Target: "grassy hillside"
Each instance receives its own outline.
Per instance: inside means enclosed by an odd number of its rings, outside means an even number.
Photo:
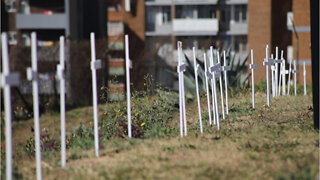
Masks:
[[[164,104],[158,103],[158,98],[142,97],[137,103],[137,109],[146,104],[145,108],[151,103],[154,110],[148,109],[145,113],[150,113],[150,117],[145,117],[138,115],[140,111],[136,110],[137,126],[139,132],[143,132],[140,138],[127,139],[117,135],[106,138],[100,136],[101,142],[100,153],[101,157],[97,158],[94,156],[93,141],[91,134],[92,126],[92,107],[84,107],[68,111],[66,119],[67,123],[68,146],[67,153],[67,165],[65,169],[60,168],[59,132],[60,120],[59,113],[53,112],[47,113],[41,117],[41,128],[44,135],[42,142],[44,150],[42,157],[43,179],[50,179],[314,179],[318,176],[319,148],[319,133],[313,129],[313,123],[312,96],[289,96],[273,98],[269,109],[265,106],[266,98],[264,93],[256,93],[256,110],[251,109],[251,93],[231,93],[229,101],[230,112],[226,119],[221,121],[221,132],[217,131],[216,127],[209,127],[206,103],[206,97],[202,97],[202,111],[204,126],[204,135],[200,134],[199,129],[197,107],[195,101],[187,103],[188,137],[179,138],[179,112],[175,105],[171,105],[173,109],[163,108]],[[35,160],[33,154],[32,133],[33,119],[23,122],[15,122],[13,126],[15,177],[22,177],[26,179],[35,179]],[[101,126],[106,125],[114,119],[119,118],[125,119],[121,113],[124,109],[126,102],[101,105],[99,107]],[[156,105],[161,109],[168,110],[163,115],[155,117],[158,109]],[[100,133],[108,135],[109,128],[101,127]],[[162,133],[156,132],[151,122],[156,123]],[[113,108],[116,115],[109,115]],[[79,126],[80,122],[82,125],[79,134]],[[87,132],[88,136],[77,138],[86,134]],[[151,119],[145,122],[144,118]],[[147,125],[141,125],[144,121]]]

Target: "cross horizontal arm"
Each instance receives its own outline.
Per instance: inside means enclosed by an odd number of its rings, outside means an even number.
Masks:
[[[220,78],[221,76],[221,72],[219,71],[214,72],[215,74],[215,78]]]
[[[215,65],[210,67],[210,71],[212,72],[217,71],[221,71],[221,64],[219,63]]]
[[[230,71],[231,69],[231,67],[229,66],[222,66],[222,71]]]
[[[180,72],[184,72],[186,69],[186,64],[182,63],[181,65],[177,66],[177,72],[179,73]]]
[[[28,67],[27,70],[27,79],[30,81],[36,80],[38,78],[38,74],[35,70],[34,72],[31,67]]]
[[[62,65],[58,64],[57,67],[57,76],[60,80],[64,78],[64,69]]]
[[[20,82],[20,74],[16,72],[12,73],[8,75],[1,74],[1,79],[0,77],[1,82],[0,83],[1,87],[2,87],[6,85],[14,86],[18,86]]]
[[[213,75],[209,72],[207,70],[206,74],[209,79],[213,79]]]
[[[253,64],[249,64],[249,68],[252,69],[258,69],[258,65]]]
[[[102,63],[100,59],[98,59],[94,61],[91,61],[91,69],[94,70],[101,69],[102,67]]]

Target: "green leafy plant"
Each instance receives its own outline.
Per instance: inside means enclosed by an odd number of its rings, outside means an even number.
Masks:
[[[178,98],[176,93],[158,87],[155,91],[152,87],[154,82],[151,75],[146,75],[144,84],[145,90],[143,91],[136,91],[132,93],[131,102],[132,137],[137,138],[154,138],[177,134],[178,132],[177,128],[172,128],[170,123],[173,117],[172,112],[178,108]],[[106,98],[107,103],[106,104],[105,110],[99,121],[99,135],[100,143],[114,138],[125,138],[128,136],[127,127],[127,105],[126,101],[110,101]],[[94,144],[93,126],[91,122],[89,125],[80,124],[80,126],[73,131],[72,135],[68,138],[70,141],[69,146],[73,148],[90,149]],[[108,89],[104,88],[105,93],[107,93]]]
[[[248,57],[247,55],[245,59],[241,60],[240,56],[231,52],[231,47],[226,52],[226,57],[227,65],[229,65],[231,69],[227,73],[228,87],[236,89],[241,89],[248,86],[248,80],[250,76],[247,72],[247,66],[246,64]],[[191,95],[195,93],[195,84],[194,65],[186,54],[184,54],[187,66],[185,73],[184,79],[185,85],[185,90],[188,94],[187,93],[187,97],[194,97]],[[206,91],[205,86],[205,71],[204,62],[196,58],[197,63],[199,64],[198,75],[199,90],[203,95]],[[213,50],[215,51],[219,51],[221,64],[224,65],[224,61],[222,49],[220,48]],[[217,53],[213,53],[213,58],[215,63],[219,62],[218,61]],[[178,74],[173,71],[168,71],[172,74],[177,78]],[[208,70],[210,62],[208,57],[207,62]],[[212,83],[208,80],[209,84]],[[208,87],[211,88],[211,86]]]
[[[40,139],[41,147],[41,152],[43,152],[56,151],[60,149],[60,145],[57,140],[49,135],[49,133],[44,133],[46,134],[41,135]],[[24,147],[24,149],[29,156],[34,156],[35,150],[35,142],[34,135],[27,140],[27,141]]]

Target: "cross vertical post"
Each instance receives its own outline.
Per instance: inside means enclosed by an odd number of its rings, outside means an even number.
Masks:
[[[207,64],[206,53],[204,53],[204,59],[205,75],[206,88],[207,96],[208,111],[209,115],[209,123],[211,127],[212,125],[211,109],[210,96],[210,92],[208,83],[208,79],[212,79],[212,77],[211,73],[208,72]]]
[[[288,74],[288,71],[286,69],[286,62],[284,58],[283,57],[283,49],[281,52],[282,68],[282,93],[283,97],[286,93],[285,94],[286,86],[286,74]]]
[[[251,65],[250,63],[249,67],[251,70],[252,78],[251,76],[252,84],[252,107],[254,110],[255,106],[255,98],[254,94],[255,96],[254,87],[254,69],[257,69],[258,67],[258,66],[254,64],[254,56],[252,48],[251,50]]]
[[[278,62],[277,64],[278,56],[278,47],[276,47],[276,51],[275,60],[276,60],[275,67],[275,92],[276,96],[280,95],[278,93],[278,76],[279,78],[278,71]]]
[[[281,51],[281,57],[278,61],[277,59],[277,63],[280,63],[280,72],[279,76],[278,89],[278,94],[280,97],[281,93],[281,84],[283,83],[282,80],[283,82],[282,76],[283,78],[282,72],[283,74],[283,60],[284,62],[283,57],[283,51]]]
[[[36,162],[36,168],[37,180],[41,180],[42,179],[41,160],[41,154],[40,129],[39,108],[39,97],[38,76],[37,55],[37,37],[35,32],[31,32],[31,52],[32,66],[31,68],[27,68],[27,76],[28,80],[32,81],[33,97],[33,108],[34,122],[35,142]]]
[[[193,52],[194,68],[195,79],[196,87],[196,92],[197,100],[198,110],[199,120],[200,130],[201,134],[203,134],[202,119],[201,114],[200,99],[199,94],[198,79],[198,70],[199,66],[196,61],[196,56],[195,47],[193,47]]]
[[[60,55],[59,53],[60,59],[60,63],[61,64],[57,65],[57,76],[60,81],[60,106],[61,132],[61,166],[64,167],[65,167],[66,163],[66,140],[65,117],[65,80],[64,76],[65,62],[65,50],[64,37],[62,36],[60,36]]]
[[[303,71],[304,83],[304,95],[307,95],[306,86],[306,77],[307,73],[306,73],[305,60],[304,62],[303,67],[304,73]]]
[[[127,35],[125,35],[125,50],[126,68],[126,81],[127,99],[127,112],[128,130],[128,137],[131,138],[132,138],[132,133],[131,110],[131,99],[130,82],[130,70],[131,64],[129,52],[129,36]]]
[[[270,93],[269,78],[269,66],[270,65],[266,64],[266,72],[267,86],[267,105],[269,108],[270,104]],[[268,61],[269,53],[268,44],[266,47],[266,61]]]
[[[276,93],[275,92],[275,66],[273,65],[270,66],[271,72],[271,85],[272,93],[272,97],[275,97]],[[271,54],[271,59],[274,59],[273,54]]]
[[[290,60],[289,63],[289,73],[288,71],[289,75],[288,79],[288,83],[287,87],[288,86],[287,94],[288,96],[290,92],[290,88],[291,76],[292,68],[291,70],[292,66],[291,68],[292,64],[292,60]]]
[[[184,72],[186,68],[186,66],[182,61],[182,42],[178,41],[177,43],[178,53],[178,65],[177,69],[179,76],[179,101],[180,119],[180,133],[181,137],[186,136],[187,136],[187,124],[186,120],[185,103],[184,84]],[[183,133],[184,131],[184,135]]]
[[[223,69],[224,73],[225,87],[226,104],[226,114],[229,114],[229,110],[228,99],[228,92],[227,81],[228,83],[227,75],[227,71],[230,71],[231,67],[230,69],[230,66],[227,66],[226,56],[226,52],[224,50],[224,64]]]
[[[94,125],[94,133],[95,151],[96,157],[99,157],[99,136],[98,117],[98,107],[97,88],[97,83],[96,70],[101,68],[101,62],[100,60],[96,60],[95,38],[95,33],[94,35],[93,31],[90,35],[91,47],[91,62],[92,80],[92,84],[93,102],[93,107]]]
[[[225,118],[224,104],[223,91],[222,79],[221,72],[221,68],[215,72],[218,74],[219,74],[219,82],[220,88],[221,104],[221,108],[223,109],[221,109],[223,117],[224,120]],[[217,55],[218,63],[219,64],[221,65],[220,60],[220,56],[219,51],[217,51]]]
[[[1,86],[4,90],[4,99],[5,121],[5,143],[6,155],[5,159],[6,169],[6,179],[8,180],[12,180],[12,126],[12,119],[11,98],[11,86],[18,86],[19,82],[19,74],[17,73],[10,73],[9,57],[8,46],[8,40],[6,32],[1,34],[2,46],[2,74],[0,75],[1,81]]]
[[[298,71],[297,68],[296,61],[294,61],[294,80],[295,78],[294,83],[294,93],[295,97],[297,93],[296,91],[297,79],[297,75]]]
[[[213,48],[214,47],[210,46],[210,54],[211,52],[210,65],[211,65],[210,70],[212,74],[213,77],[211,82],[213,86],[213,92],[212,96],[214,97],[213,100],[214,100],[213,105],[213,106],[215,113],[216,118],[216,122],[218,129],[219,130],[220,130],[219,113],[218,103],[217,99],[216,76],[215,70],[217,70],[222,67],[219,67],[219,65],[215,66],[213,60]]]

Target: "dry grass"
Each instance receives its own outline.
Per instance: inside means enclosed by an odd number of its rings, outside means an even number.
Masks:
[[[205,125],[204,135],[200,135],[198,128],[198,120],[196,102],[189,103],[187,107],[187,113],[189,133],[187,137],[181,138],[177,137],[154,139],[113,139],[101,145],[101,157],[95,158],[93,149],[86,151],[78,149],[68,149],[68,160],[66,169],[60,168],[59,164],[60,158],[58,153],[43,158],[43,179],[50,179],[314,179],[318,176],[319,146],[318,132],[313,129],[312,112],[307,107],[312,104],[312,96],[280,97],[273,99],[270,108],[264,107],[266,96],[260,93],[256,93],[256,110],[251,110],[251,99],[249,94],[242,94],[229,100],[230,113],[226,120],[221,120],[221,132],[216,131],[216,127],[209,127],[206,112],[202,112]],[[26,122],[14,124],[14,147],[16,151],[15,164],[25,179],[35,179],[35,168],[34,159],[28,157],[22,152],[23,144],[32,134],[30,130],[34,122],[30,120]],[[67,112],[67,128],[69,132],[81,122],[86,123],[92,120],[92,108],[81,108]],[[47,114],[41,117],[42,126],[55,136],[59,136],[59,114]],[[176,111],[173,124],[178,127],[179,115]],[[206,98],[202,97],[202,110],[206,110]],[[219,134],[221,138],[216,138]]]

